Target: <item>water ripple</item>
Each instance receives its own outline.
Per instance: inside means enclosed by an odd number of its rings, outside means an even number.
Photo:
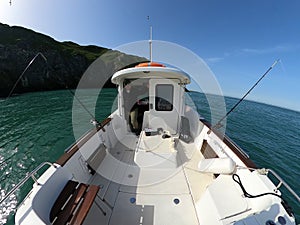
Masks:
[[[51,92],[35,93],[22,95],[11,98],[7,101],[0,100],[0,182],[0,191],[1,197],[25,176],[27,172],[32,170],[42,162],[47,161],[55,161],[74,140],[72,129],[72,106],[73,100],[68,91],[55,91]],[[260,167],[272,168],[277,172],[291,185],[294,190],[299,191],[300,183],[299,173],[300,169],[299,159],[300,155],[300,113],[289,110],[249,101],[245,101],[228,117],[226,133],[249,154],[256,164]],[[14,225],[13,217],[7,217],[14,212],[17,205],[31,188],[31,184],[23,190],[15,193],[4,205],[0,206],[0,225],[5,224]],[[115,100],[116,89],[103,90],[103,94],[98,98],[96,116],[100,120],[110,114],[111,103]],[[194,101],[196,107],[200,114],[210,121],[210,110],[205,96],[191,91],[190,95]],[[288,195],[289,201],[300,219],[300,206]],[[238,99],[226,98],[227,108],[235,104]],[[90,105],[88,94],[94,94],[90,91],[83,99],[85,105]],[[89,121],[85,121],[86,125],[83,132],[90,126]],[[76,109],[84,115],[84,109]],[[84,122],[78,120],[78,124]]]

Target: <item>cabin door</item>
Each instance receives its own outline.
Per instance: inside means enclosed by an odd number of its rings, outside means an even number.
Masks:
[[[179,85],[180,81],[177,79],[150,79],[149,84],[149,111],[148,122],[149,126],[155,129],[159,128],[163,128],[163,129],[168,131],[172,134],[177,134],[179,126],[179,120],[181,111],[182,91]]]

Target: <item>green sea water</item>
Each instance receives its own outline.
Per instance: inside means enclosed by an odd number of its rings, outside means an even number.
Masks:
[[[50,92],[31,93],[12,97],[7,100],[0,99],[0,198],[17,183],[42,162],[46,161],[53,162],[75,141],[73,133],[74,122],[82,134],[93,127],[90,122],[84,109],[79,106],[74,109],[77,115],[83,115],[72,122],[72,114],[73,96],[67,91],[54,91]],[[300,112],[245,100],[228,118],[226,130],[227,135],[245,150],[258,167],[273,168],[300,196]],[[117,91],[113,89],[103,89],[98,98],[95,111],[90,96],[97,95],[97,91],[89,90],[83,91],[80,100],[96,117],[100,121],[108,116],[115,107],[111,107],[115,102]],[[28,182],[22,189],[18,191],[6,202],[0,206],[0,225],[5,224],[14,225],[14,213],[17,205],[30,189],[32,182]],[[199,113],[209,121],[211,117],[208,103],[204,95],[196,92],[189,92]],[[293,208],[300,222],[300,206],[286,190],[282,192],[287,195],[286,199]],[[236,103],[237,99],[231,98],[226,98],[226,104],[228,109]]]

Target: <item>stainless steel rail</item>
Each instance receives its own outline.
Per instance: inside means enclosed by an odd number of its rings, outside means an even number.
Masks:
[[[57,167],[55,165],[49,162],[44,162],[42,163],[32,171],[26,175],[26,177],[24,178],[15,186],[1,199],[0,204],[0,205],[11,195],[21,187],[31,178],[32,178],[35,183],[38,184],[36,177],[35,179],[35,174],[42,168],[46,165]]]
[[[284,185],[287,190],[299,201],[297,202],[300,202],[300,198],[292,188],[279,176],[276,172],[271,169],[267,169],[267,172],[271,172],[271,173],[279,182],[279,183],[276,187],[276,189],[278,189],[282,186],[280,185]]]

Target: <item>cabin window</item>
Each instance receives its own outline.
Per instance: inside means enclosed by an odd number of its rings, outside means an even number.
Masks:
[[[173,109],[173,98],[174,88],[172,84],[157,84],[155,90],[155,110],[158,111],[172,111]]]

